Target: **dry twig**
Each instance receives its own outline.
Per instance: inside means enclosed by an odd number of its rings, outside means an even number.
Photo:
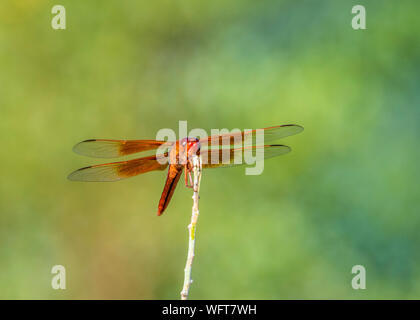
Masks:
[[[195,244],[195,234],[197,221],[199,214],[199,192],[201,177],[202,168],[201,157],[199,156],[193,156],[193,174],[194,178],[193,187],[193,203],[191,221],[188,227],[189,231],[189,242],[187,260],[186,265],[184,271],[184,281],[183,288],[181,292],[181,300],[185,300],[189,298],[188,297],[190,286],[192,282],[191,275],[192,263],[194,258]]]

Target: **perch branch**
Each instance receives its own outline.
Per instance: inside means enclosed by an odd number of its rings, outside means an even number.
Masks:
[[[195,245],[195,234],[197,221],[199,214],[199,192],[201,177],[202,166],[201,157],[194,155],[193,158],[193,173],[194,177],[193,190],[193,203],[191,221],[188,227],[189,231],[189,242],[187,260],[186,265],[184,271],[184,281],[183,288],[181,292],[181,300],[187,300],[191,283],[192,283],[191,275],[192,265],[194,257]]]

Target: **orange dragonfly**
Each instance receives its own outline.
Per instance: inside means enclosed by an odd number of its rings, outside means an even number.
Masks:
[[[100,158],[113,158],[165,147],[168,151],[160,154],[124,161],[108,163],[84,167],[73,172],[68,176],[68,180],[92,182],[117,181],[155,170],[163,170],[169,167],[165,184],[159,203],[157,213],[159,217],[168,206],[183,170],[185,170],[185,183],[186,187],[192,187],[191,174],[193,168],[192,161],[193,155],[201,155],[204,160],[202,164],[202,168],[212,168],[242,165],[247,163],[237,161],[238,157],[243,157],[245,152],[252,152],[263,159],[269,158],[285,154],[291,151],[290,147],[278,144],[266,145],[258,145],[257,141],[251,141],[250,145],[244,146],[243,142],[250,137],[256,137],[260,133],[264,133],[264,142],[272,141],[302,132],[304,128],[298,125],[290,124],[270,127],[262,129],[228,133],[220,135],[213,135],[200,139],[188,137],[174,142],[151,140],[123,140],[93,139],[82,141],[74,146],[73,151],[84,156]],[[243,146],[238,147],[238,143]]]

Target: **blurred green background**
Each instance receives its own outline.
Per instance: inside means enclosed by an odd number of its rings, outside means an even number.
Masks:
[[[72,145],[87,138],[153,139],[160,128],[178,129],[178,120],[187,120],[189,128],[258,128],[293,122],[305,126],[305,132],[281,141],[294,149],[291,154],[266,161],[263,175],[246,177],[244,167],[206,171],[203,176],[191,299],[325,299],[420,298],[419,146],[420,1],[225,1],[160,1],[4,0],[0,2],[0,132],[2,139],[0,193],[0,298],[69,299],[179,299],[187,250],[187,228],[191,212],[191,191],[180,184],[164,216],[155,216],[166,173],[156,172],[114,183],[77,183],[66,180],[67,174],[80,167],[102,162],[72,154]],[[51,267],[59,263],[67,267],[67,290],[51,289]],[[51,29],[51,8],[58,3],[66,7],[67,30]],[[367,12],[367,30],[352,30],[352,5],[364,4]],[[367,290],[352,290],[352,266],[360,264],[366,267]]]

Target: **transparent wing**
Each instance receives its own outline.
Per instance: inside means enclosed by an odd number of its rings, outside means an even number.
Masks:
[[[155,156],[150,156],[131,160],[95,165],[79,169],[71,173],[68,177],[68,179],[74,181],[97,182],[115,181],[131,177],[151,171],[160,170],[164,170],[168,164],[160,164],[164,162]],[[161,157],[167,157],[167,154],[160,156]]]
[[[172,143],[170,142],[154,140],[120,140],[98,139],[89,139],[91,140],[86,140],[79,143],[74,146],[73,151],[78,154],[91,157],[102,158],[113,158],[145,151],[157,149],[162,145],[167,143],[169,147]]]
[[[242,148],[220,149],[209,149],[205,152],[201,152],[202,162],[203,168],[210,168],[229,167],[243,165],[253,165],[256,161],[271,158],[285,154],[291,151],[290,147],[283,145],[265,145],[263,146],[251,146]]]
[[[220,135],[213,135],[199,140],[201,144],[205,147],[224,146],[229,146],[240,145],[244,140],[252,137],[252,141],[246,144],[252,145],[258,143],[255,139],[256,133],[260,132],[264,133],[264,143],[273,141],[289,136],[294,135],[303,131],[303,127],[293,124],[289,124],[285,125],[282,125],[259,129],[250,130],[246,131],[229,133]]]

